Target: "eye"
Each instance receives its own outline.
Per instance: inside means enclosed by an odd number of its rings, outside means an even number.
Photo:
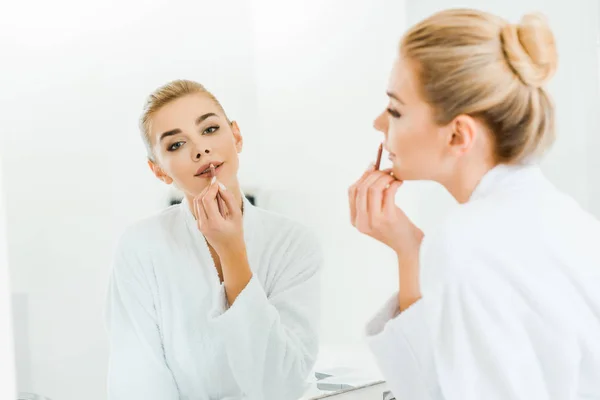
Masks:
[[[402,115],[400,113],[395,110],[388,108],[387,110],[388,114],[394,118],[398,118]]]
[[[203,131],[202,135],[209,135],[215,133],[219,128],[219,126],[211,126],[209,127]]]
[[[167,150],[170,151],[175,151],[183,145],[184,143],[183,141],[179,141],[169,146]]]

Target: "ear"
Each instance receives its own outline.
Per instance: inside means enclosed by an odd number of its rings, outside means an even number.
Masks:
[[[233,121],[232,123],[231,121],[231,127],[235,140],[236,149],[238,153],[241,153],[243,148],[243,137],[242,137],[240,129],[237,123],[238,122]]]
[[[173,179],[169,176],[153,161],[149,159],[148,161],[148,165],[155,176],[160,180],[169,185],[173,182]]]
[[[468,152],[474,145],[476,137],[478,131],[477,126],[477,122],[470,116],[462,114],[456,117],[450,124],[451,132],[449,138],[449,144],[452,152],[458,156],[460,156]]]

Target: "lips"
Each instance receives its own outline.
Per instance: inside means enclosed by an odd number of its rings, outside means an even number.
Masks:
[[[397,156],[394,153],[390,152],[386,145],[384,145],[384,148],[385,150],[388,154],[388,159],[391,160]]]
[[[210,164],[214,165],[216,171],[217,170],[225,163],[223,162],[211,162],[213,163],[208,163],[203,165],[197,170],[195,175],[193,176],[200,177],[206,177],[210,176],[210,169],[211,171]]]

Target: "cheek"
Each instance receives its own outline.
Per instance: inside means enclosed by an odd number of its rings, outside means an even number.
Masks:
[[[184,155],[181,151],[179,152],[168,153],[162,156],[161,163],[164,171],[175,180],[178,180],[184,170],[189,169],[190,160],[189,159],[189,155]]]
[[[401,117],[398,119],[391,119],[388,131],[388,145],[391,151],[395,153],[398,156],[405,156],[408,154],[412,154],[418,146],[422,138],[422,127],[417,125],[410,119],[406,117]]]
[[[208,136],[204,137],[203,148],[209,148],[213,153],[220,154],[229,153],[234,145],[233,134],[228,131],[224,130],[212,136]]]

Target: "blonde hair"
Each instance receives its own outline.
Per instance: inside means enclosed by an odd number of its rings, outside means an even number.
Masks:
[[[435,14],[412,27],[404,36],[400,45],[400,52],[415,68],[422,97],[433,107],[435,121],[441,125],[449,124],[459,114],[467,114],[483,122],[493,133],[496,162],[514,163],[543,152],[551,145],[554,139],[554,106],[544,86],[554,73],[557,66],[557,55],[554,38],[545,18],[539,14],[527,14],[515,25],[489,13],[466,9],[452,9]]]
[[[188,95],[195,94],[201,94],[208,97],[218,106],[221,111],[225,114],[223,107],[213,94],[205,88],[202,84],[189,80],[174,80],[160,87],[150,94],[146,101],[143,113],[140,119],[140,129],[142,134],[142,138],[146,147],[148,157],[151,161],[154,158],[150,136],[151,124],[153,115],[163,107],[171,102]]]

